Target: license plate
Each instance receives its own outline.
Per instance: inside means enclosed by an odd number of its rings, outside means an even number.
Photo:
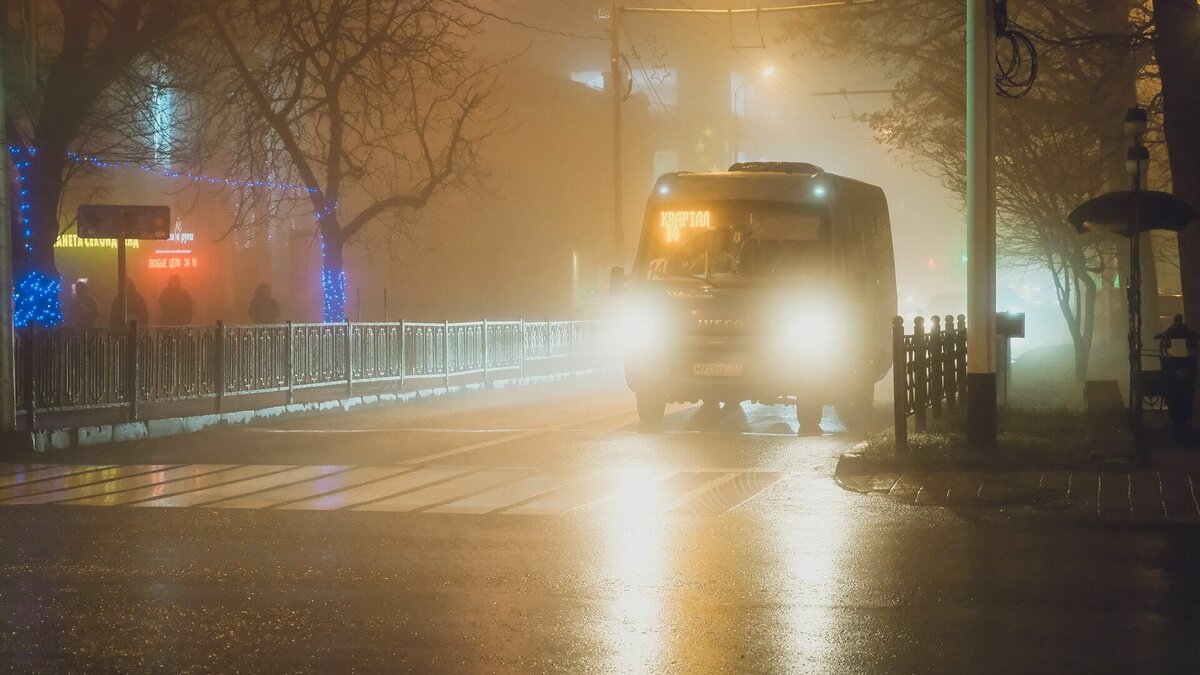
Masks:
[[[693,366],[693,375],[698,376],[729,377],[737,377],[741,376],[743,372],[743,368],[742,364],[717,363],[695,363]]]

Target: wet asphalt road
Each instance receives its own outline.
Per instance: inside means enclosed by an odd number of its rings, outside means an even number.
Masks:
[[[399,405],[99,449],[53,458],[72,463],[131,465],[331,465],[453,472],[458,490],[392,504],[387,511],[290,509],[273,502],[178,507],[152,498],[145,508],[58,505],[0,505],[0,661],[9,671],[304,672],[384,671],[449,672],[1200,672],[1200,527],[1077,524],[1059,519],[908,506],[841,490],[830,480],[837,454],[859,438],[828,415],[823,436],[798,436],[787,409],[750,406],[724,412],[681,406],[669,414],[666,434],[637,434],[631,396],[612,380],[593,378],[521,389],[472,393]],[[480,481],[499,472],[515,472],[499,493]],[[559,515],[524,515],[520,505],[541,504]]]

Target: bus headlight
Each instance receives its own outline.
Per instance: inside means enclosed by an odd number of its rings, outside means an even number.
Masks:
[[[774,332],[774,350],[788,362],[815,365],[826,364],[840,359],[844,351],[844,332],[847,328],[840,312],[833,309],[830,303],[810,301],[790,304],[783,307]]]
[[[623,309],[621,316],[622,339],[625,347],[630,353],[649,354],[660,351],[665,347],[669,334],[666,314],[661,307],[646,298],[629,297],[629,301]]]

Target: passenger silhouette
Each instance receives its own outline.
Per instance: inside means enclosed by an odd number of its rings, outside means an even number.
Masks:
[[[160,320],[161,325],[188,325],[192,323],[193,311],[193,302],[189,293],[182,288],[179,274],[172,274],[167,285],[160,294],[159,300]]]
[[[141,325],[148,325],[148,309],[144,298],[137,292],[136,287],[132,279],[126,278],[126,321],[136,321]],[[122,327],[121,318],[120,294],[119,290],[113,302],[110,313],[110,324],[115,327]]]
[[[89,288],[86,282],[80,281],[74,285],[74,297],[68,307],[66,319],[68,326],[79,328],[94,328],[100,316],[97,304],[94,297],[90,293]]]
[[[258,286],[249,307],[249,316],[252,323],[275,323],[279,321],[280,311],[278,303],[270,294],[270,287],[265,283]]]

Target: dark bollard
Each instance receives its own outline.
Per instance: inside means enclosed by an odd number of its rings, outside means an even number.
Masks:
[[[892,351],[893,363],[894,429],[897,452],[904,452],[908,450],[907,431],[907,416],[908,412],[907,393],[907,358],[904,338],[903,317],[895,316],[892,322],[892,332],[893,338]]]
[[[1191,436],[1197,361],[1197,345],[1200,335],[1188,328],[1184,323],[1181,315],[1176,315],[1172,324],[1167,330],[1155,336],[1160,345],[1160,357],[1163,391],[1170,418],[1174,426],[1177,439],[1182,443],[1190,442]]]

